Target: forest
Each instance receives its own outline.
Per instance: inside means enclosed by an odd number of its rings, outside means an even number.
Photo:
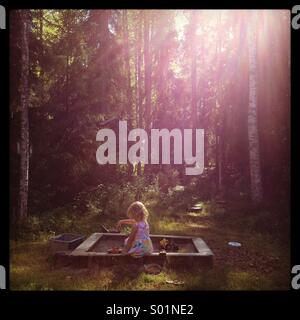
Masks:
[[[207,289],[234,290],[238,289],[269,290],[289,288],[290,166],[290,12],[285,10],[40,10],[11,10],[10,15],[10,213],[11,289],[20,290],[180,290]],[[201,236],[214,253],[214,268],[204,273],[193,270],[165,270],[157,276],[142,273],[137,275],[130,270],[116,266],[111,269],[73,271],[53,268],[48,251],[48,240],[51,236],[69,232],[88,236],[104,227],[112,229],[133,201],[142,201],[149,210],[149,223],[152,234],[164,234]],[[191,163],[175,161],[175,137],[169,144],[171,163],[151,163],[150,154],[139,161],[128,161],[99,164],[95,155],[101,143],[96,133],[103,128],[115,132],[119,144],[124,134],[119,134],[119,121],[127,122],[127,130],[142,129],[149,137],[149,147],[153,140],[150,133],[153,129],[168,130],[203,129],[203,172],[198,175],[185,174]],[[166,282],[168,278],[181,279],[183,286],[175,286]],[[227,241],[240,241],[241,248],[230,248]],[[198,214],[188,210],[196,204],[202,208]],[[159,145],[160,161],[164,156],[163,146]],[[194,138],[191,148],[196,153],[197,145]],[[117,143],[116,152],[120,157],[120,148]],[[134,148],[132,139],[127,145]]]

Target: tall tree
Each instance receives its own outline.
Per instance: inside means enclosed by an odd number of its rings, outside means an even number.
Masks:
[[[139,128],[143,128],[143,116],[144,112],[143,105],[143,88],[142,65],[142,41],[143,31],[142,29],[143,25],[143,21],[140,14],[139,13],[137,17],[136,30],[137,35],[136,38],[136,92],[136,110],[137,124]],[[137,165],[137,175],[141,176],[142,172],[142,167],[140,161]]]
[[[21,51],[22,49],[21,58],[22,63],[21,70],[20,103],[21,114],[20,112],[20,179],[19,202],[19,215],[20,221],[24,221],[28,215],[28,197],[29,175],[29,124],[28,109],[29,87],[28,79],[29,77],[29,57],[28,34],[29,23],[28,18],[29,12],[26,10],[22,10],[20,14],[21,22]]]
[[[195,35],[196,37],[197,19],[197,11],[192,10],[191,15],[191,44],[190,42],[191,48],[191,106],[192,124],[193,128],[197,128],[197,68],[196,61],[197,57]]]
[[[124,10],[123,14],[124,42],[125,42],[124,47],[124,54],[125,62],[124,64],[126,72],[126,85],[127,107],[127,111],[129,119],[130,127],[132,128],[134,124],[133,103],[132,93],[131,82],[131,76],[130,55],[130,48],[129,31],[128,14],[128,10]]]
[[[140,16],[140,14],[137,19],[138,20],[137,25],[137,44],[136,48],[137,52],[137,71],[136,69],[137,75],[137,101],[138,111],[137,109],[138,117],[138,127],[141,128],[143,127],[143,102],[142,104],[143,96],[143,90],[142,83],[143,85],[142,72],[142,24],[142,20]]]
[[[148,130],[151,126],[151,72],[150,39],[150,18],[148,13],[144,11],[144,66],[145,78],[144,76],[145,82],[145,119],[146,127]]]
[[[257,13],[253,11],[250,16],[250,20],[248,28],[248,36],[249,58],[249,95],[248,118],[248,130],[249,152],[250,177],[251,187],[251,197],[254,204],[259,204],[262,200],[262,193],[261,168],[260,159],[259,136],[258,129],[257,106],[257,52],[256,33],[256,29]]]
[[[217,30],[216,53],[217,68],[216,71],[216,107],[218,110],[217,124],[216,141],[216,155],[217,159],[218,181],[218,189],[220,197],[223,198],[224,196],[224,187],[223,183],[224,177],[224,140],[225,112],[225,107],[223,99],[222,84],[221,74],[223,73],[222,66],[222,62],[220,58],[221,48],[223,44],[222,37],[222,12],[219,12],[216,26]]]

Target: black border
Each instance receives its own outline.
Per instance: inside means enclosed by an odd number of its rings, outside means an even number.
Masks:
[[[8,290],[0,290],[0,306],[4,301],[11,313],[17,312],[16,304],[20,306],[20,310],[32,313],[38,305],[47,316],[58,316],[63,309],[68,316],[78,315],[87,316],[89,311],[95,311],[97,318],[105,317],[105,307],[114,304],[140,306],[149,307],[150,304],[194,304],[195,315],[188,318],[199,318],[205,314],[210,316],[239,314],[242,318],[245,314],[252,315],[258,313],[262,316],[270,316],[270,312],[285,316],[291,307],[297,308],[296,297],[300,290],[261,292],[239,291],[235,292],[229,291],[188,291],[161,291],[153,292],[149,291],[99,292],[16,292]],[[9,194],[8,188],[9,182],[9,159],[6,155],[6,149],[9,154],[9,50],[9,10],[13,9],[46,8],[51,9],[70,8],[127,9],[287,9],[291,10],[294,5],[300,5],[300,0],[298,3],[291,1],[261,1],[257,3],[241,1],[229,3],[221,2],[198,2],[192,3],[187,1],[176,3],[133,1],[125,3],[124,1],[94,2],[87,0],[81,2],[77,1],[37,1],[14,1],[10,2],[3,0],[0,4],[6,8],[6,30],[0,30],[1,55],[1,77],[3,81],[0,88],[1,94],[1,127],[3,131],[1,135],[1,143],[3,152],[1,156],[2,164],[2,184],[3,188],[0,194],[2,199],[0,218],[0,263],[7,268],[7,285],[9,289],[9,208],[8,204]],[[297,153],[298,117],[297,113],[300,106],[298,93],[300,69],[299,59],[300,55],[299,45],[300,41],[300,29],[294,31],[291,26],[291,120],[292,124],[291,139],[292,158],[291,165],[291,266],[300,264],[299,233],[299,206],[297,195],[299,184],[299,153]],[[107,318],[124,318],[120,316]],[[282,303],[286,303],[289,305],[284,307]],[[263,308],[265,314],[261,313]]]

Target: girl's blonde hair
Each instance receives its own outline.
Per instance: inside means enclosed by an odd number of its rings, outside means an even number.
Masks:
[[[127,211],[127,216],[136,220],[138,220],[135,218],[142,218],[143,220],[147,220],[149,215],[149,213],[145,206],[142,202],[136,201],[137,202],[133,202],[129,207]]]

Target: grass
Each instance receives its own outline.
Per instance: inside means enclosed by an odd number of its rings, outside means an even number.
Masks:
[[[257,231],[254,227],[258,224],[259,215],[237,215],[233,207],[228,206],[226,214],[216,214],[212,203],[205,203],[201,214],[178,212],[174,216],[170,210],[165,211],[151,210],[150,224],[152,233],[199,236],[203,238],[215,254],[214,259],[214,267],[210,270],[197,270],[192,267],[179,269],[165,269],[158,275],[147,274],[138,268],[134,269],[124,266],[114,266],[110,268],[102,268],[98,270],[79,270],[68,268],[55,268],[49,250],[47,239],[49,235],[45,232],[40,234],[35,241],[11,241],[10,284],[12,290],[288,290],[290,286],[289,242],[285,240],[289,236],[284,237],[264,232]],[[101,222],[109,227],[113,227],[119,216],[89,215],[80,217],[75,222],[65,217],[66,226],[60,225],[62,230],[80,232],[88,235],[99,230]],[[238,241],[242,243],[242,248],[231,248],[227,245],[228,241]],[[168,284],[166,280],[177,280],[184,281],[183,285]],[[58,233],[62,231],[58,227]],[[62,210],[62,214],[67,215]]]

